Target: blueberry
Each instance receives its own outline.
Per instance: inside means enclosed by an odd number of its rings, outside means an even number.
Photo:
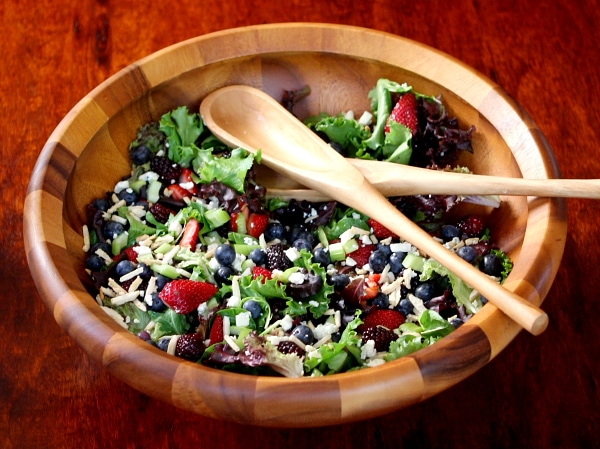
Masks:
[[[126,205],[131,205],[135,203],[139,200],[139,196],[137,192],[130,188],[128,188],[120,191],[117,195],[118,199],[120,200],[124,200],[126,203]]]
[[[151,155],[151,150],[145,145],[139,145],[139,146],[132,148],[130,152],[130,157],[132,162],[137,165],[142,165],[150,161]]]
[[[166,352],[168,348],[171,338],[172,337],[164,337],[160,339],[157,344],[158,348]]]
[[[352,308],[350,308],[344,310],[341,315],[342,322],[345,326],[351,322],[355,319],[356,313],[356,309]]]
[[[234,262],[236,258],[236,252],[233,246],[229,244],[220,244],[215,251],[215,257],[218,263],[223,266],[231,266]]]
[[[500,277],[502,273],[503,269],[503,265],[501,260],[497,255],[492,253],[487,253],[483,258],[480,265],[480,269],[486,274],[493,276]]]
[[[89,252],[91,254],[95,254],[99,249],[108,254],[110,254],[112,250],[111,245],[105,242],[98,242],[93,245],[92,246]]]
[[[435,295],[435,287],[433,283],[429,282],[425,282],[420,284],[415,288],[414,295],[418,298],[424,301],[431,300]]]
[[[346,274],[336,274],[332,276],[331,275],[330,281],[336,290],[341,290],[343,289],[350,284],[350,277]]]
[[[153,275],[153,272],[149,266],[145,264],[138,264],[138,268],[140,268],[141,267],[143,271],[142,272],[140,275],[141,278],[147,280]]]
[[[459,256],[466,261],[470,263],[476,262],[475,261],[477,257],[477,251],[471,246],[462,246],[462,247],[458,249],[457,254]]]
[[[385,254],[382,250],[376,249],[378,250],[373,251],[370,256],[368,261],[370,268],[376,273],[381,273],[387,265],[388,260]]]
[[[308,251],[312,251],[313,246],[312,245],[309,240],[308,240],[304,238],[299,238],[295,240],[294,241],[292,246],[298,250],[299,252],[303,249]]]
[[[92,254],[87,258],[86,263],[86,268],[87,268],[93,271],[100,271],[105,266],[105,262],[103,258],[95,254]]]
[[[389,245],[378,243],[377,248],[379,250],[383,252],[388,259],[391,256],[392,252],[392,251]]]
[[[459,318],[454,318],[450,320],[450,323],[455,329],[461,326],[464,322]]]
[[[396,309],[400,312],[406,316],[412,313],[413,311],[413,306],[409,299],[403,298],[405,299],[401,299]]]
[[[313,342],[314,336],[312,329],[306,325],[302,324],[296,326],[292,331],[292,335],[305,344],[309,344]]]
[[[260,305],[257,301],[252,300],[248,300],[243,304],[243,308],[249,312],[250,312],[251,317],[255,320],[259,318],[262,314],[262,309]]]
[[[381,309],[387,309],[389,306],[389,296],[382,292],[379,292],[375,297],[372,304],[377,307]]]
[[[125,275],[129,273],[135,269],[136,267],[134,263],[128,260],[122,260],[117,263],[117,264],[115,268],[115,273],[120,277]]]
[[[274,222],[269,224],[265,230],[264,234],[266,241],[279,240],[285,240],[287,236],[287,230],[283,224],[276,222]]]
[[[156,287],[158,291],[161,291],[164,287],[171,279],[163,275],[159,274],[155,274],[156,281],[155,282]]]
[[[112,221],[105,222],[102,228],[102,232],[104,237],[108,239],[114,239],[125,231],[125,226],[118,222],[110,220]]]
[[[223,265],[219,267],[218,268],[214,275],[216,283],[220,286],[227,282],[229,279],[234,273],[233,269],[229,266],[223,266]]]
[[[456,237],[460,238],[461,234],[461,231],[456,226],[452,225],[446,225],[442,227],[441,231],[441,235],[442,239],[446,242],[453,240]]]
[[[256,248],[251,251],[249,255],[249,259],[255,264],[260,266],[264,265],[267,261],[267,257],[265,252],[264,250],[259,248]]]
[[[320,246],[313,251],[313,260],[317,263],[324,267],[327,267],[330,263],[331,265],[331,258],[328,249],[327,249]]]
[[[390,267],[390,271],[396,275],[398,275],[403,269],[403,262],[406,256],[406,253],[402,252],[395,252],[390,255],[389,260]]]
[[[167,309],[167,306],[162,300],[159,296],[159,292],[155,292],[151,294],[152,302],[152,303],[149,308],[151,311],[158,312],[162,312]]]
[[[100,199],[95,199],[92,204],[93,206],[94,207],[102,211],[107,211],[110,207],[110,202],[105,198],[98,198]]]

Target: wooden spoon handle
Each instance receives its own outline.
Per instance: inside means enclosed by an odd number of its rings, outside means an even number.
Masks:
[[[443,265],[486,298],[520,325],[534,335],[538,335],[544,331],[548,324],[548,316],[544,311],[501,286],[496,280],[485,275],[475,267],[438,243],[425,231],[401,213],[381,194],[370,183],[365,183],[361,189],[369,198],[359,209],[368,216],[375,217],[381,223],[401,238],[410,242],[427,255]]]
[[[596,199],[600,199],[600,179],[528,179],[469,174],[431,170],[393,163],[356,159],[348,159],[384,196],[403,196],[424,194],[439,195],[515,195]],[[266,186],[269,195],[273,197],[304,199],[311,201],[326,201],[331,199],[329,195],[308,189],[300,184],[292,182],[282,183],[282,177],[277,177],[277,183],[273,182],[273,175],[263,170],[260,174],[259,182]]]

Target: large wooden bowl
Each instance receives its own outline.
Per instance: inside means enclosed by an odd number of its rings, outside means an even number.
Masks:
[[[241,28],[202,36],[164,49],[120,71],[83,98],[56,128],[43,149],[33,173],[25,204],[24,229],[28,261],[38,290],[60,326],[92,357],[118,378],[150,396],[209,417],[266,426],[306,427],[328,425],[368,418],[412,405],[456,384],[481,368],[503,350],[521,329],[491,304],[451,335],[423,351],[376,368],[325,377],[296,379],[247,376],[211,369],[167,355],[121,328],[98,306],[91,295],[84,267],[82,229],[85,205],[108,190],[130,169],[127,149],[139,126],[182,104],[196,109],[204,96],[215,89],[230,84],[249,84],[280,98],[283,89],[296,89],[309,84],[313,92],[296,111],[300,114],[370,109],[367,93],[381,77],[412,84],[416,90],[441,97],[464,125],[476,125],[475,154],[463,160],[477,173],[530,178],[551,178],[559,176],[550,148],[532,119],[498,86],[455,59],[422,45],[390,34],[348,26],[292,23]],[[535,304],[541,304],[552,283],[563,252],[566,232],[565,201],[542,198],[510,197],[498,209],[491,211],[494,235],[516,264],[505,286]]]

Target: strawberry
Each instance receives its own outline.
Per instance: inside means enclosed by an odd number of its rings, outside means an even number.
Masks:
[[[193,172],[191,169],[183,167],[179,176],[179,183],[182,188],[181,184],[185,185],[185,189],[193,195],[196,195],[198,192],[198,188],[194,180],[193,176]]]
[[[373,233],[377,239],[382,240],[392,237],[392,238],[396,238],[398,236],[380,223],[373,219],[369,219],[368,222],[369,226],[373,229]]]
[[[178,184],[173,184],[169,186],[168,185],[167,189],[170,193],[171,198],[180,201],[187,197],[191,197],[192,195],[189,191],[185,189]]]
[[[389,121],[394,121],[403,125],[410,129],[413,135],[415,135],[418,128],[417,108],[416,97],[410,92],[403,95],[393,108],[385,128],[385,132],[390,132]]]
[[[192,334],[185,334],[180,336],[177,341],[175,351],[175,356],[191,361],[196,361],[203,355],[205,348],[202,334],[196,333]]]
[[[269,220],[268,214],[250,213],[247,220],[247,233],[253,237],[258,238],[263,234],[267,227]]]
[[[374,298],[379,292],[379,282],[381,275],[379,274],[370,274],[364,282],[364,293],[360,299],[360,301],[366,301]]]
[[[196,246],[197,241],[201,226],[197,219],[191,217],[186,224],[179,245],[182,247],[188,247],[193,250]]]
[[[167,283],[159,294],[160,299],[171,308],[180,314],[187,314],[197,309],[199,305],[207,301],[217,293],[218,289],[216,285],[211,283],[186,279],[177,279]]]
[[[391,309],[383,309],[373,308],[365,318],[361,327],[362,329],[366,329],[374,327],[381,326],[391,331],[398,328],[398,327],[405,322],[405,316],[399,311]]]
[[[263,278],[263,284],[267,280],[272,279],[272,271],[266,268],[258,266],[254,266],[256,267],[253,267],[252,272],[253,279],[257,279],[261,277]]]
[[[134,247],[129,247],[124,250],[124,252],[128,260],[135,263],[137,262],[138,253],[132,248]]]
[[[469,237],[480,237],[484,233],[486,226],[483,217],[479,215],[468,215],[460,220],[457,224],[457,227],[465,234]]]
[[[209,337],[209,345],[212,345],[216,343],[222,342],[224,339],[224,332],[223,315],[216,315],[214,318],[211,329]]]
[[[362,267],[368,263],[370,255],[376,248],[376,246],[372,244],[365,244],[360,240],[358,249],[346,255],[356,261],[358,267]]]

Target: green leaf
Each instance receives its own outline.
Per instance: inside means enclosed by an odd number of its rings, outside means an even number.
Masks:
[[[243,149],[239,148],[231,151],[230,157],[214,157],[211,150],[200,150],[195,158],[192,162],[194,169],[199,176],[202,183],[209,183],[216,180],[234,189],[239,192],[243,192],[246,175],[254,163],[255,156]]]
[[[168,148],[168,157],[183,167],[189,167],[191,162],[196,156],[199,150],[195,143],[204,130],[204,125],[198,113],[190,113],[185,105],[171,111],[163,115],[160,120],[160,130],[167,136]]]
[[[160,313],[151,311],[148,312],[152,320],[156,323],[151,333],[151,337],[153,341],[158,341],[162,336],[177,335],[181,335],[185,333],[189,330],[190,326],[186,316],[178,313],[171,309],[167,309],[166,311]]]

